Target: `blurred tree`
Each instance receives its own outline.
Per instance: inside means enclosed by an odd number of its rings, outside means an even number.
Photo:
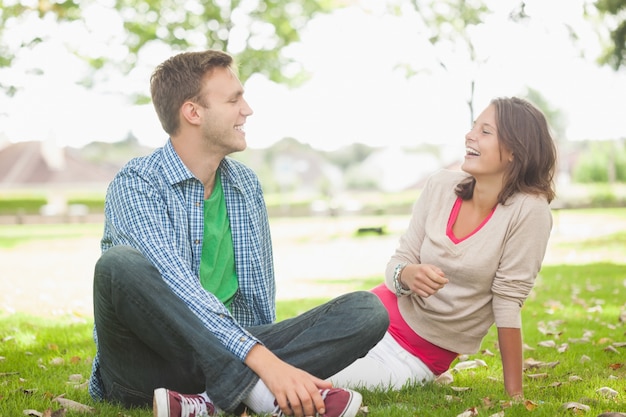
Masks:
[[[595,0],[585,4],[585,14],[589,20],[595,24],[605,44],[604,51],[599,59],[599,63],[603,65],[608,65],[617,71],[626,65],[626,0]]]
[[[107,56],[75,51],[91,64],[96,71],[106,67],[126,74],[134,68],[143,49],[156,43],[176,51],[210,48],[224,50],[234,55],[238,63],[240,78],[244,81],[255,73],[263,74],[273,81],[290,85],[298,85],[306,79],[306,73],[296,62],[283,53],[284,48],[299,40],[299,32],[316,14],[329,12],[343,5],[343,0],[191,0],[184,2],[168,0],[33,0],[28,2],[16,0],[0,0],[0,67],[9,67],[22,49],[47,40],[37,35],[15,42],[6,35],[12,30],[13,34],[26,23],[33,24],[55,21],[58,25],[86,23],[86,12],[91,7],[98,7],[108,15],[116,14],[117,20],[106,28],[92,29],[87,30],[110,31],[109,41],[116,44],[115,53]],[[15,87],[0,83],[0,88],[8,94],[15,94]],[[100,13],[93,21],[103,20],[105,13]],[[113,34],[120,26],[122,36]]]
[[[467,103],[469,110],[471,127],[475,119],[474,115],[475,111],[474,104],[475,80],[474,76],[479,68],[487,59],[479,56],[474,42],[472,38],[472,32],[474,28],[483,23],[484,19],[491,11],[482,0],[392,0],[390,3],[392,11],[397,14],[402,14],[407,2],[418,14],[430,43],[438,50],[454,51],[457,53],[465,53],[464,72],[470,75]],[[448,71],[453,64],[451,56],[441,52],[438,56],[438,64]],[[417,74],[417,70],[411,69],[409,75]],[[460,52],[455,50],[460,47]]]

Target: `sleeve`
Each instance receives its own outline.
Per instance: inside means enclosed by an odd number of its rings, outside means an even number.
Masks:
[[[516,214],[516,218],[512,220],[504,245],[502,256],[492,285],[493,301],[493,309],[496,326],[500,327],[521,328],[521,308],[532,290],[537,275],[541,267],[552,227],[552,217],[550,207],[545,199],[533,196],[525,196]]]
[[[164,187],[169,187],[169,184],[159,184],[155,178],[148,178],[131,169],[125,169],[118,175],[109,188],[105,210],[107,221],[103,247],[115,245],[129,245],[139,250],[159,271],[162,277],[175,294],[185,303],[202,322],[207,329],[219,339],[224,346],[243,361],[251,348],[259,341],[254,338],[233,318],[228,310],[214,295],[203,289],[190,264],[183,253],[192,250],[190,239],[183,243],[177,239],[175,227],[187,227],[187,219],[175,218],[180,214],[168,211],[168,204],[176,204],[168,199],[174,198],[158,191]]]
[[[385,282],[390,291],[395,292],[393,281],[394,272],[397,265],[404,262],[412,264],[419,264],[421,260],[420,251],[425,234],[425,226],[429,208],[428,203],[431,197],[433,186],[432,178],[429,179],[414,205],[409,224],[406,230],[400,238],[397,248],[387,264],[385,272]]]

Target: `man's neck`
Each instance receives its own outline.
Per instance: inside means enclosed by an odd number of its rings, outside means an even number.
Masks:
[[[216,173],[219,166],[225,155],[209,152],[207,148],[196,145],[202,142],[201,141],[186,137],[172,137],[172,144],[174,149],[185,165],[204,186],[205,191],[204,194],[205,199],[211,195],[215,182]]]

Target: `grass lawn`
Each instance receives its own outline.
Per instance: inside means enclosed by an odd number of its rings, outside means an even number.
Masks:
[[[605,246],[615,261],[545,265],[523,310],[525,353],[525,401],[512,404],[505,394],[502,383],[502,373],[495,329],[488,334],[478,354],[460,358],[454,363],[477,363],[478,367],[450,372],[453,379],[450,383],[408,387],[400,391],[362,391],[364,399],[363,417],[437,416],[596,416],[607,411],[626,412],[626,240],[624,232],[616,231],[589,239],[561,239],[553,250],[576,254],[600,252]],[[64,398],[82,404],[101,416],[152,416],[151,409],[128,410],[108,404],[92,402],[87,392],[86,382],[89,376],[94,350],[91,319],[61,318],[49,319],[19,314],[0,315],[0,417],[25,415],[25,409],[42,413],[67,408],[66,416],[84,415],[87,411],[76,411],[63,402]],[[279,320],[296,314],[320,303],[326,299],[283,300],[278,303]],[[358,289],[367,289],[380,282],[381,276],[358,280]],[[11,234],[9,246],[21,238]]]

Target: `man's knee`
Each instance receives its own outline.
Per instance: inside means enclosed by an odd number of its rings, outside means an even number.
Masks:
[[[106,271],[111,272],[122,266],[125,271],[134,266],[148,263],[147,259],[136,249],[130,246],[122,245],[118,245],[110,248],[101,255],[96,264],[96,272],[101,271]]]

